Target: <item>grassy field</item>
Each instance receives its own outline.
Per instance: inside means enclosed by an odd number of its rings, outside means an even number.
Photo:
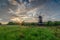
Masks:
[[[36,26],[37,27],[33,26],[25,26],[13,25],[1,25],[0,28],[0,40],[60,40],[60,28],[56,27],[48,27],[40,26],[42,27]]]

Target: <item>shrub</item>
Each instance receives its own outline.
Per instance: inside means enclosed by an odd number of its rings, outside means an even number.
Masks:
[[[49,22],[44,22],[44,25],[49,26],[60,26],[60,21],[56,21],[52,22],[53,21],[47,21]]]
[[[0,25],[2,25],[1,22]]]
[[[10,22],[6,25],[16,25],[18,24],[14,22]]]
[[[60,25],[60,21],[55,21],[54,24],[55,26],[59,26]]]
[[[48,26],[53,26],[55,24],[51,21],[49,21],[45,24]]]

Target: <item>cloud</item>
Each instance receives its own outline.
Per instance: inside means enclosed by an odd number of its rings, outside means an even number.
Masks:
[[[29,2],[25,1],[23,3],[22,0],[17,0],[15,1],[15,0],[2,0],[0,1],[0,17],[4,19],[3,21],[7,21],[7,20],[10,21],[11,18],[14,14],[16,16],[18,15],[20,18],[22,14],[25,17],[24,15],[26,15],[27,16],[27,13],[29,16],[31,14],[35,15],[34,17],[36,17],[36,14],[39,14],[41,12],[41,14],[46,16],[43,16],[43,18],[44,20],[48,20],[49,18],[47,18],[49,16],[49,17],[54,15],[57,14],[56,16],[53,17],[54,18],[56,19],[57,16],[60,15],[59,13],[60,13],[60,0],[29,0]],[[12,10],[10,10],[11,8]],[[11,12],[14,11],[14,12]],[[10,12],[8,13],[8,12]],[[13,13],[11,14],[11,13]],[[38,15],[37,15],[38,16]],[[52,17],[51,17],[52,18]],[[32,20],[32,19],[31,20]]]
[[[0,17],[0,22],[2,20]]]

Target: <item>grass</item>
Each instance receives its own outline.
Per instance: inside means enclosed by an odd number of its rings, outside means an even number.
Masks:
[[[42,26],[43,27],[35,26],[37,27],[32,26],[28,27],[30,26],[26,26],[14,25],[1,25],[0,28],[0,40],[60,40],[60,28],[56,27],[44,27]]]

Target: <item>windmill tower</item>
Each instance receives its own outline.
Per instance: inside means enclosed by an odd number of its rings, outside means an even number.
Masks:
[[[40,11],[40,14],[38,18],[38,25],[43,25],[43,19]]]

